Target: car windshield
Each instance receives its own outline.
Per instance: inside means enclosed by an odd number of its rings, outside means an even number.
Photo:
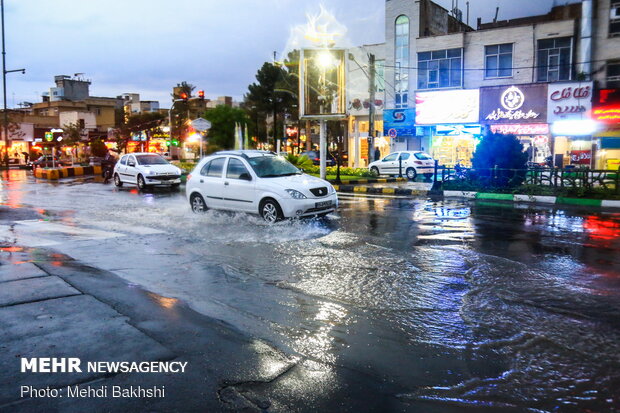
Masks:
[[[139,165],[157,165],[168,164],[168,163],[165,159],[158,155],[137,155],[136,158]]]
[[[415,153],[415,157],[420,160],[430,160],[432,159],[428,154],[422,153]]]
[[[258,177],[262,178],[286,176],[291,175],[300,174],[301,171],[285,159],[278,156],[262,156],[250,158],[248,161],[251,166],[254,170]]]

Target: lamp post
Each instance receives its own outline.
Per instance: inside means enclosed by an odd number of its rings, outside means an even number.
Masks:
[[[4,141],[5,145],[4,158],[6,168],[9,169],[9,160],[8,149],[9,145],[8,132],[8,119],[7,106],[6,83],[6,74],[14,72],[22,72],[22,74],[25,74],[25,69],[10,70],[6,70],[6,60],[5,37],[4,8],[4,0],[0,0],[0,10],[2,30],[2,52],[3,74],[3,116]]]
[[[170,129],[169,136],[171,145],[170,146],[170,155],[172,158],[172,133],[173,129],[172,120],[172,116],[171,114],[175,104],[180,101],[185,101],[185,99],[173,99],[173,102],[168,112],[169,127]]]

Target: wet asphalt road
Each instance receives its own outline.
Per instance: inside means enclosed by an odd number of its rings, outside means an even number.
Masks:
[[[223,320],[248,335],[264,339],[289,354],[304,358],[310,372],[299,388],[280,390],[297,393],[307,403],[323,398],[338,401],[337,391],[351,376],[379,395],[397,399],[399,408],[410,406],[415,411],[456,411],[471,410],[576,412],[620,410],[620,213],[520,206],[510,204],[341,195],[340,213],[322,221],[283,222],[269,227],[253,216],[209,211],[205,216],[192,214],[182,191],[154,190],[143,194],[132,187],[117,188],[84,178],[53,184],[36,182],[24,171],[11,171],[10,179],[2,179],[1,203],[10,207],[30,206],[46,218],[34,221],[27,219],[1,231],[2,243],[54,249],[88,265],[107,270],[162,296],[183,300],[201,314]],[[267,398],[280,391],[277,386],[251,390]]]

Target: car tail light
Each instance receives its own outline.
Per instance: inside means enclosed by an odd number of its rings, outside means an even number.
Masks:
[[[317,157],[318,158],[313,159],[316,161],[319,161],[321,159]]]
[[[421,161],[415,161],[414,163],[419,165],[423,165],[424,163]]]
[[[187,181],[189,181],[191,179],[192,175],[190,174],[188,174],[187,177]]]

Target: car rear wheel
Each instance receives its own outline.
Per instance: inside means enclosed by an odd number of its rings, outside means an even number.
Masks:
[[[267,199],[261,203],[260,210],[261,217],[268,223],[272,224],[283,219],[283,214],[279,205],[276,201],[271,199]]]
[[[190,202],[191,208],[194,213],[202,213],[206,212],[207,208],[206,204],[203,198],[200,194],[192,194],[190,198]]]
[[[406,171],[406,175],[409,180],[414,180],[417,176],[417,171],[414,169],[416,168],[408,168]]]
[[[114,182],[115,186],[120,187],[124,186],[123,185],[123,182],[121,180],[119,175],[118,174],[114,174]]]

